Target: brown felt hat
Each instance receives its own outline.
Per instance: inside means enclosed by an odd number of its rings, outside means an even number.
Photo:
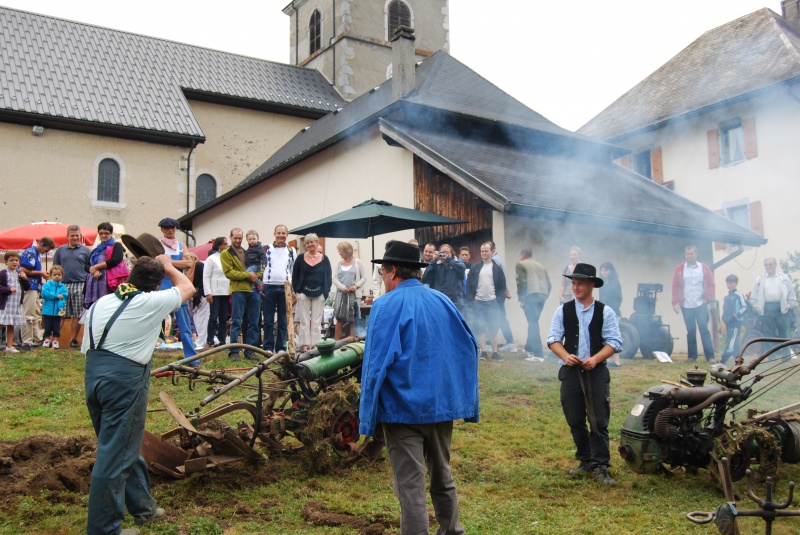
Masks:
[[[403,242],[395,240],[390,243],[384,254],[384,258],[372,260],[372,263],[379,264],[387,263],[398,266],[402,266],[414,268],[419,268],[428,267],[428,263],[419,262],[419,248],[413,245]]]
[[[148,233],[142,233],[137,238],[124,233],[121,238],[123,243],[130,253],[137,258],[144,256],[155,257],[165,253],[164,247],[158,238]]]

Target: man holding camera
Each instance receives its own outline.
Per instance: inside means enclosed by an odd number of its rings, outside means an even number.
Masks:
[[[462,315],[464,315],[464,300],[463,283],[465,276],[465,267],[462,261],[456,257],[453,248],[447,244],[443,244],[438,253],[435,253],[434,261],[425,271],[422,283],[446,295],[453,303]]]

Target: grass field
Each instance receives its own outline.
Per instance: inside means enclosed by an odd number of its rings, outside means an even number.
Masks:
[[[684,356],[677,356],[674,365],[638,360],[625,362],[622,368],[612,370],[611,472],[618,482],[617,488],[607,488],[590,479],[571,478],[565,472],[575,465],[574,448],[559,405],[555,361],[533,364],[523,361],[521,354],[507,354],[505,363],[480,363],[481,424],[457,424],[453,435],[452,464],[460,499],[461,518],[467,534],[703,534],[718,533],[714,525],[698,526],[684,519],[687,511],[712,511],[725,500],[702,469],[698,475],[679,472],[672,478],[631,473],[616,454],[616,443],[627,412],[640,394],[663,379],[675,381],[688,369]],[[399,508],[392,490],[391,470],[387,461],[355,464],[325,475],[310,475],[295,456],[273,454],[263,465],[239,465],[225,472],[209,471],[178,481],[153,478],[153,494],[168,513],[168,521],[144,529],[145,534],[336,534],[383,533],[377,523],[385,524],[387,533],[398,533]],[[0,440],[10,442],[41,434],[68,437],[94,437],[83,401],[83,356],[78,351],[38,351],[0,357]],[[84,532],[87,499],[84,492],[40,491],[0,497],[0,534],[76,534]],[[161,408],[157,392],[166,390],[187,413],[207,394],[201,388],[191,393],[185,384],[174,386],[166,379],[156,379],[152,383],[150,409]],[[797,401],[798,383],[789,381],[782,392],[768,398],[758,408],[774,408]],[[164,412],[152,412],[148,418],[148,429],[161,434],[175,424]],[[321,526],[306,520],[316,510],[340,516],[344,526]],[[789,480],[800,480],[800,467],[785,466],[775,499],[784,499]],[[773,526],[773,534],[800,533],[800,520],[779,519]],[[739,521],[743,533],[764,533],[764,523],[757,519],[744,519]],[[0,489],[12,486],[6,471],[8,460],[0,458]],[[240,390],[219,402],[242,398],[247,392]],[[756,507],[747,499],[738,506],[747,509]],[[40,468],[43,478],[50,467],[45,462]],[[159,357],[156,366],[169,361]],[[125,527],[133,525],[128,516]],[[217,365],[227,365],[221,357]]]

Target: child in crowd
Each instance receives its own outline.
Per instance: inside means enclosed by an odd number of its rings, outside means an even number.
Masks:
[[[14,326],[25,324],[22,302],[25,292],[31,287],[26,274],[19,269],[20,259],[19,253],[15,251],[7,251],[4,255],[4,262],[7,268],[0,272],[0,325],[6,325],[6,341],[7,345],[5,351],[9,353],[20,353],[13,345],[14,335]]]
[[[747,304],[744,295],[737,289],[738,283],[738,277],[733,274],[726,276],[726,284],[729,292],[724,299],[723,304],[722,320],[725,322],[727,335],[724,350],[721,356],[721,362],[725,363],[731,356],[736,357],[739,353],[739,344],[741,329],[743,322],[743,318],[747,308]]]
[[[61,320],[65,315],[68,294],[68,290],[65,284],[61,282],[64,274],[63,269],[59,264],[50,268],[50,279],[42,286],[41,296],[43,300],[42,316],[44,331],[43,337],[44,339],[42,346],[46,348],[50,347],[55,348],[59,348],[59,344]]]
[[[266,263],[266,255],[263,247],[259,240],[259,235],[257,231],[253,230],[249,230],[246,234],[246,238],[248,243],[248,248],[245,252],[245,267],[248,272],[256,272],[261,271],[262,265]],[[253,288],[261,291],[263,282],[260,280],[252,284]]]

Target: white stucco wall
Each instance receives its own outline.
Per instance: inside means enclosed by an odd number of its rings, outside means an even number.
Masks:
[[[742,255],[719,269],[716,275],[718,300],[725,296],[724,277],[733,272],[740,278],[740,288],[745,292],[752,290],[756,275],[763,273],[763,259],[772,256],[779,258],[800,248],[796,229],[800,227],[800,212],[796,208],[800,185],[800,167],[797,163],[797,143],[800,138],[797,127],[800,116],[800,102],[784,88],[753,99],[662,128],[654,132],[624,141],[621,145],[637,150],[661,145],[662,151],[664,181],[675,181],[675,192],[711,210],[720,210],[728,203],[748,203],[760,201],[762,206],[764,237],[770,241],[760,248],[748,247]],[[735,118],[755,118],[758,157],[714,169],[709,169],[706,131],[719,127],[720,122]],[[714,252],[714,261],[718,261],[731,253],[727,250]]]
[[[231,228],[257,229],[264,244],[271,239],[275,225],[284,224],[292,229],[345,210],[372,198],[388,201],[395,205],[413,208],[413,157],[408,151],[387,145],[375,129],[359,133],[347,140],[325,150],[253,187],[235,198],[198,216],[194,221],[193,233],[199,244],[217,236],[228,235]],[[375,251],[379,256],[389,239],[412,239],[413,231],[375,236]],[[359,257],[364,261],[371,260],[372,239],[349,239],[359,250]],[[335,246],[340,240],[328,238],[326,242],[326,253],[334,264],[339,259]]]

